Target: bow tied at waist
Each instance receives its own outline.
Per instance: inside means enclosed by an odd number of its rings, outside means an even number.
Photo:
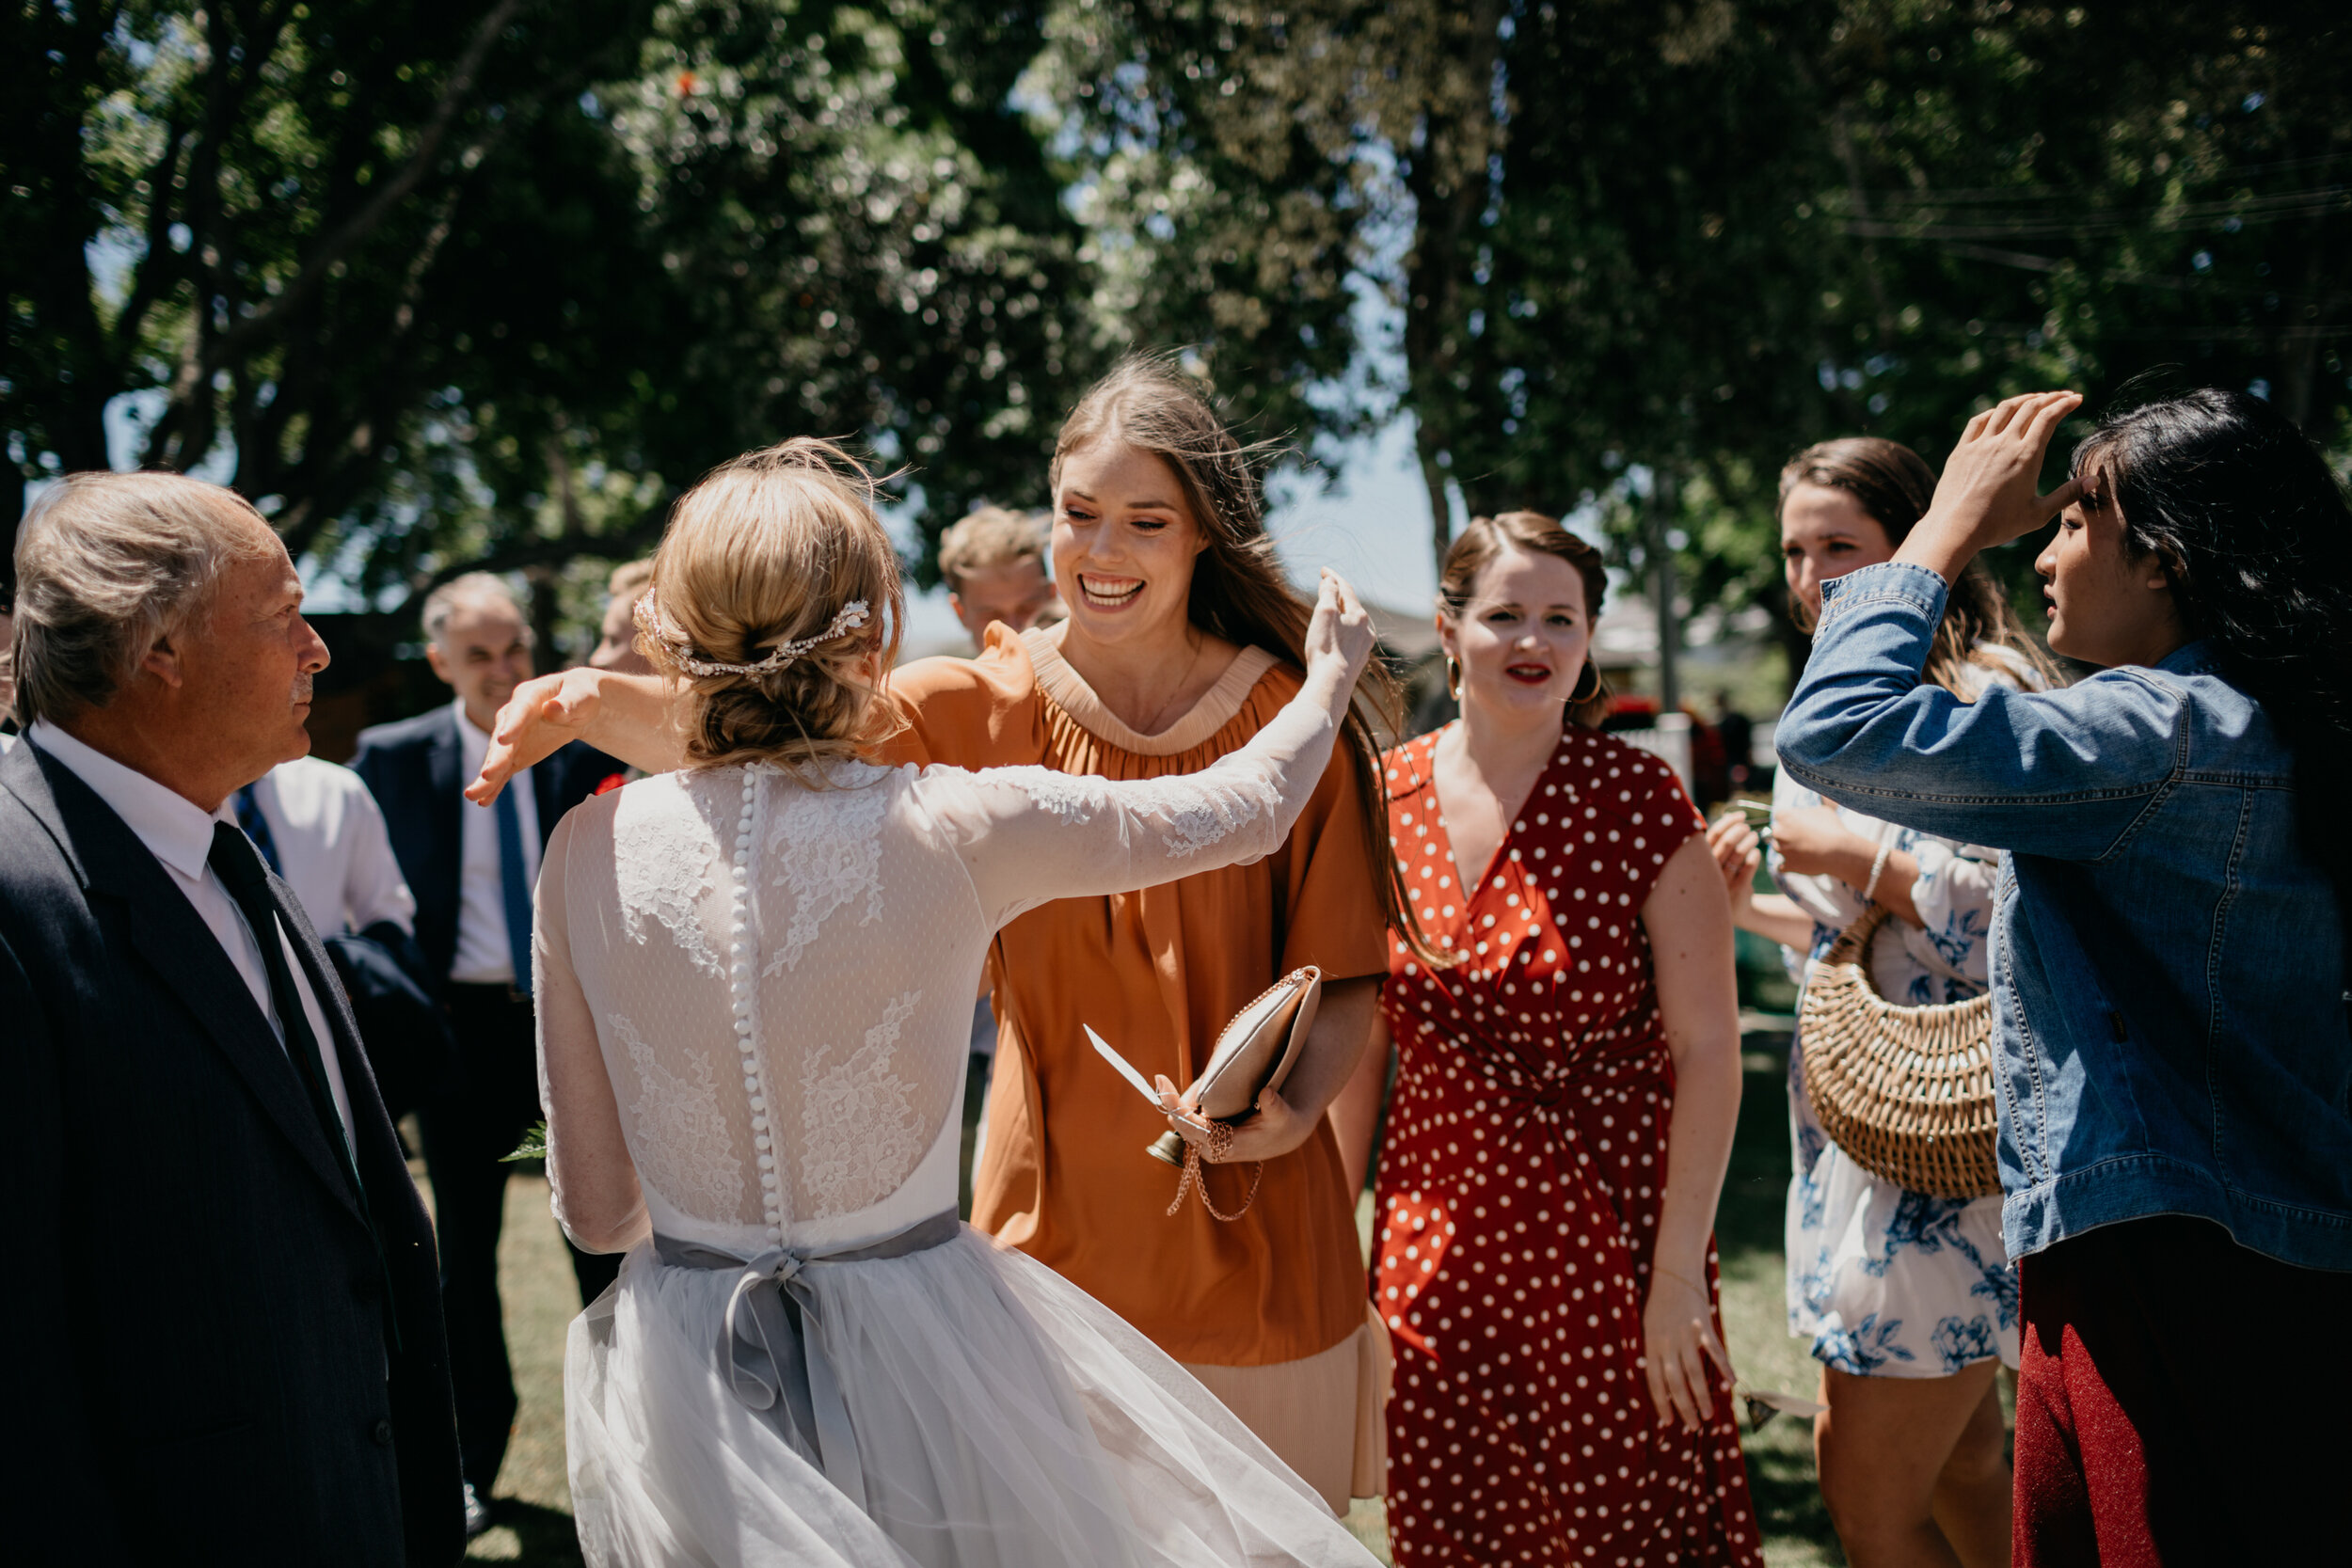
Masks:
[[[825,1347],[819,1303],[806,1275],[818,1266],[905,1257],[952,1241],[961,1228],[958,1214],[950,1209],[875,1243],[833,1252],[776,1247],[747,1259],[723,1249],[656,1234],[653,1244],[660,1260],[670,1266],[738,1271],[719,1328],[717,1359],[737,1398],[749,1408],[766,1413],[779,1405],[805,1445],[817,1454],[829,1481],[862,1510],[868,1502],[847,1401]]]
[[[1554,1114],[1591,1092],[1596,1086],[1618,1083],[1629,1085],[1671,1075],[1671,1056],[1662,1043],[1653,1039],[1613,1037],[1613,1031],[1572,1044],[1568,1050],[1547,1060],[1529,1060],[1507,1049],[1474,1053],[1483,1087],[1498,1097],[1525,1105],[1539,1114]]]

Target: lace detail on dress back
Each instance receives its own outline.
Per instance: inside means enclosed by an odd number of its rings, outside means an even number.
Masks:
[[[647,914],[659,922],[696,967],[716,977],[724,971],[697,917],[697,904],[712,891],[711,865],[717,847],[699,830],[701,823],[651,813],[633,825],[635,830],[617,843],[615,866],[622,921],[630,940],[642,944],[648,941]]]
[[[865,906],[859,924],[871,925],[882,918],[881,822],[889,796],[872,785],[884,770],[850,763],[837,771],[844,788],[817,791],[799,789],[774,805],[766,840],[767,859],[790,899],[789,919],[763,971],[768,975],[795,967],[827,918],[864,896]]]
[[[1282,787],[1285,762],[1312,741],[1318,774],[1328,746],[1328,718],[1302,708],[1200,775],[1115,784],[1031,767],[978,772],[838,764],[818,789],[769,767],[707,768],[643,780],[581,805],[562,825],[564,847],[541,897],[562,899],[564,963],[621,1108],[621,1131],[657,1230],[742,1253],[869,1239],[954,1205],[956,1125],[973,997],[994,929],[1022,910],[1051,899],[1130,890],[1272,852],[1310,792],[1311,774]],[[649,940],[657,920],[674,940]]]
[[[931,1129],[922,1123],[919,1087],[896,1070],[898,1040],[923,994],[918,989],[891,1000],[880,1022],[866,1031],[862,1047],[835,1062],[834,1046],[820,1047],[810,1056],[803,1102],[803,1145],[800,1185],[817,1213],[839,1213],[866,1207],[889,1195],[871,1189],[878,1173],[911,1170],[924,1152]]]
[[[742,1206],[744,1192],[742,1164],[732,1148],[714,1066],[707,1054],[695,1054],[686,1059],[686,1077],[665,1066],[628,1016],[613,1012],[605,1021],[612,1036],[626,1050],[641,1091],[627,1112],[642,1134],[641,1177],[670,1196],[683,1211],[716,1221],[733,1217]]]
[[[658,1229],[741,1251],[855,1233],[861,1214],[898,1197],[944,1133],[952,1142],[973,994],[991,934],[955,846],[910,799],[917,775],[845,763],[819,790],[766,767],[701,769],[632,783],[609,813],[610,845],[598,877],[592,812],[573,834],[565,893],[571,958],[596,1025],[628,1148]],[[916,1217],[954,1204],[952,1160],[941,1192],[906,1195]],[[673,940],[649,940],[657,921]]]

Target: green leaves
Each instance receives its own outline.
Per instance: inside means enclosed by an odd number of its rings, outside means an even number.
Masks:
[[[548,1157],[548,1123],[543,1119],[533,1125],[515,1149],[500,1158],[500,1163],[519,1163],[531,1161],[545,1161]]]
[[[842,435],[919,466],[921,520],[949,520],[975,496],[1036,499],[1054,423],[1083,374],[1078,230],[1012,87],[1041,44],[1033,9],[594,0],[454,5],[429,0],[224,4],[37,5],[10,14],[8,177],[31,194],[10,209],[10,368],[0,391],[17,482],[107,462],[106,405],[131,393],[138,462],[184,468],[209,463],[269,514],[293,549],[333,567],[373,602],[413,605],[435,581],[474,565],[548,573],[578,556],[624,558],[650,547],[668,498],[717,461],[791,434]]]
[[[1058,418],[1092,373],[1124,347],[1184,347],[1261,436],[1349,436],[1409,412],[1434,511],[1593,505],[1629,564],[1661,531],[1632,474],[1673,478],[1681,577],[1699,603],[1772,594],[1774,477],[1788,453],[1822,436],[1867,430],[1940,456],[1971,409],[2009,392],[2065,383],[2101,407],[2142,372],[2262,388],[2326,443],[2345,432],[2352,298],[2336,262],[2352,236],[2352,38],[2316,5],[2014,6],[1994,0],[1019,0],[850,7],[825,0],[258,0],[50,4],[0,18],[8,359],[0,392],[13,483],[107,462],[107,406],[135,414],[137,461],[226,472],[304,553],[389,607],[478,562],[560,586],[566,564],[642,553],[677,489],[736,451],[797,433],[848,436],[913,468],[907,496],[925,537],[979,499],[1036,505]]]

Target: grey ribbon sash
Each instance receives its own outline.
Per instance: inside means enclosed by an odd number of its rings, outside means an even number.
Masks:
[[[752,1410],[770,1411],[781,1402],[795,1430],[818,1455],[829,1481],[863,1510],[868,1503],[847,1401],[824,1348],[817,1297],[804,1275],[820,1265],[900,1258],[943,1244],[960,1233],[958,1212],[949,1209],[872,1244],[830,1252],[776,1247],[748,1259],[723,1249],[657,1234],[653,1239],[658,1259],[670,1266],[739,1271],[720,1326],[717,1356],[737,1398]]]

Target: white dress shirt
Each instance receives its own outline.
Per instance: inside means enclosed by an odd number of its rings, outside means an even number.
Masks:
[[[469,984],[517,984],[507,932],[495,807],[482,807],[461,800],[460,903],[455,954],[449,979]],[[530,768],[518,769],[505,788],[517,812],[526,882],[535,885],[542,851]],[[471,723],[460,700],[453,704],[461,760],[460,788],[479,775],[490,740],[489,734]]]
[[[153,855],[217,940],[283,1047],[285,1033],[274,1007],[262,951],[239,907],[209,866],[215,822],[235,823],[233,796],[210,815],[161,784],[101,753],[43,719],[33,723],[25,738],[73,773],[106,803]],[[291,940],[281,929],[277,933],[314,1040],[318,1042],[329,1089],[348,1144],[353,1116],[331,1031]]]
[[[413,933],[415,904],[391,847],[381,812],[360,777],[349,768],[313,757],[301,757],[280,765],[254,785],[254,800],[270,830],[282,879],[292,887],[322,939],[388,920]]]

